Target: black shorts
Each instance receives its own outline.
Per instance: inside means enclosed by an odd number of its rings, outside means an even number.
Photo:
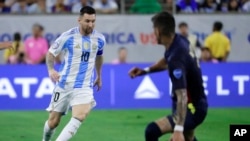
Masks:
[[[194,130],[197,126],[203,122],[207,114],[208,105],[206,101],[206,100],[199,102],[199,104],[194,107],[191,102],[188,105],[186,117],[184,125],[184,131]],[[172,127],[172,129],[174,129],[175,123],[175,118],[176,106],[174,102],[173,109],[173,113],[172,115],[168,115],[167,117]]]

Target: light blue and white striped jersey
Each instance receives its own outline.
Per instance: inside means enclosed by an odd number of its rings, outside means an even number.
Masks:
[[[58,84],[61,88],[80,88],[93,87],[94,72],[95,64],[95,60],[97,55],[102,55],[104,46],[105,46],[105,39],[103,35],[95,30],[93,31],[91,35],[87,36],[84,36],[80,34],[79,27],[75,27],[65,32],[59,37],[56,40],[52,46],[50,47],[49,52],[53,54],[55,56],[60,55],[58,54],[63,53],[64,60],[60,67],[59,71],[60,77]]]

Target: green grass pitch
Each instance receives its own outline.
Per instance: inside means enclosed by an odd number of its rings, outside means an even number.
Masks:
[[[91,113],[82,125],[75,137],[71,141],[144,141],[144,129],[147,124],[153,120],[163,116],[171,112],[170,110],[160,109],[147,109],[141,110],[93,110]],[[44,111],[0,111],[0,141],[41,141],[41,139],[44,121],[47,119],[48,114]],[[204,123],[198,127],[196,131],[196,135],[199,141],[229,141],[229,124],[250,124],[250,108],[227,108],[225,109],[209,109],[208,115]],[[70,112],[68,115],[64,116],[59,127],[57,129],[55,136],[57,136],[70,117]],[[160,141],[166,141],[169,139],[169,135],[165,135],[160,138]],[[56,140],[54,136],[53,141]]]

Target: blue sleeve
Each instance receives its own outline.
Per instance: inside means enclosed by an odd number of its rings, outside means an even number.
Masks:
[[[103,49],[106,43],[105,40],[105,38],[98,38],[98,48],[97,55],[102,55],[103,53]]]

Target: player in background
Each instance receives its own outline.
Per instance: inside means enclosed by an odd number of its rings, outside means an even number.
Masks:
[[[72,117],[68,123],[61,132],[55,141],[67,141],[71,139],[76,133],[78,129],[84,120],[91,110],[96,104],[93,95],[93,88],[96,84],[98,90],[100,90],[102,83],[102,78],[101,73],[103,61],[103,49],[105,45],[105,39],[103,35],[94,29],[95,25],[96,17],[96,11],[91,7],[87,6],[80,9],[80,15],[78,19],[79,26],[71,29],[63,33],[55,42],[50,48],[48,54],[47,52],[46,61],[48,72],[50,77],[56,84],[51,100],[50,106],[46,109],[50,112],[49,117],[44,126],[43,141],[50,141],[53,134],[60,121],[62,115],[66,113],[69,107],[72,107]],[[64,56],[64,60],[58,72],[54,69],[54,65],[55,57],[60,54],[61,52]],[[97,75],[94,83],[94,69],[96,69],[96,73]]]
[[[10,42],[1,42],[0,45],[0,50],[6,49],[11,48],[9,49],[13,48],[12,45],[12,43]]]
[[[175,33],[175,21],[174,17],[170,14],[166,12],[161,12],[153,17],[152,20],[154,26],[154,30],[158,43],[163,45],[166,50],[163,58],[159,60],[156,64],[144,69],[141,69],[136,67],[131,69],[129,73],[130,77],[133,78],[144,75],[150,73],[162,71],[168,69],[172,84],[172,96],[173,106],[172,108],[173,112],[171,115],[163,117],[155,121],[148,124],[145,131],[145,135],[146,141],[157,141],[160,136],[167,133],[173,133],[170,141],[197,141],[194,135],[196,127],[203,122],[206,116],[208,107],[207,100],[206,96],[205,96],[201,72],[196,58],[191,56],[189,52],[189,44],[188,40],[184,37],[180,35]]]

